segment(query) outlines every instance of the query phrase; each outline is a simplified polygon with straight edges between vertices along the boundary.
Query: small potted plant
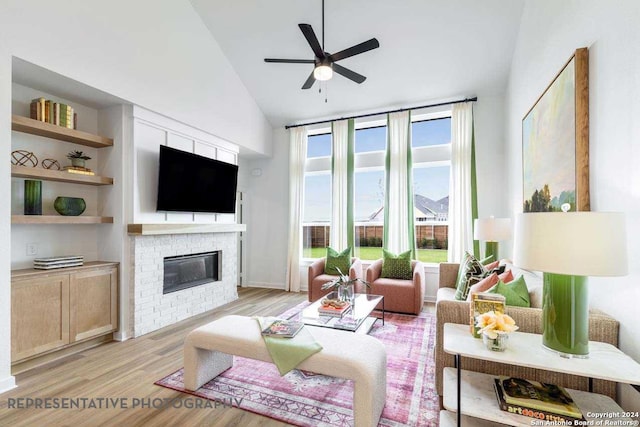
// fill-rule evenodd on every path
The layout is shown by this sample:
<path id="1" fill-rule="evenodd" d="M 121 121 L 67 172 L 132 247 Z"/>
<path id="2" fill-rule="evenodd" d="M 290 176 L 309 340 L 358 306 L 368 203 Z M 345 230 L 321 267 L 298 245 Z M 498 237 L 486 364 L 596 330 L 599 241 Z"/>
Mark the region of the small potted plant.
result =
<path id="1" fill-rule="evenodd" d="M 515 321 L 509 315 L 492 311 L 490 311 L 479 315 L 475 318 L 476 324 L 482 334 L 484 343 L 489 350 L 498 351 L 503 351 L 506 349 L 509 333 L 517 330 L 518 326 L 515 325 Z"/>
<path id="2" fill-rule="evenodd" d="M 90 159 L 92 158 L 86 155 L 81 151 L 76 151 L 78 150 L 68 153 L 67 158 L 70 159 L 73 167 L 85 168 L 85 161 Z"/>
<path id="3" fill-rule="evenodd" d="M 357 278 L 351 278 L 348 276 L 343 274 L 341 270 L 335 267 L 339 274 L 337 278 L 331 281 L 324 284 L 321 288 L 322 290 L 333 289 L 337 291 L 338 300 L 345 301 L 352 301 L 354 294 L 354 285 L 358 282 L 363 283 L 366 287 L 370 287 L 369 283 L 361 279 Z"/>

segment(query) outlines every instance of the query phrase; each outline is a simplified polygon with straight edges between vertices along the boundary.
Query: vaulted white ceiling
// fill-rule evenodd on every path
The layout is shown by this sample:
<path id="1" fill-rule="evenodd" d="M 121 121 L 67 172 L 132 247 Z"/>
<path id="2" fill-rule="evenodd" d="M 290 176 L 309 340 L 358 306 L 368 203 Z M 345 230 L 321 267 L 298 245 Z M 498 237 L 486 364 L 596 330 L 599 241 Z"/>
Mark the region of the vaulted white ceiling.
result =
<path id="1" fill-rule="evenodd" d="M 341 116 L 387 108 L 404 107 L 468 96 L 502 93 L 505 89 L 523 7 L 524 0 L 325 0 L 325 51 L 333 53 L 374 37 L 380 41 L 380 48 L 343 60 L 340 64 L 368 77 L 364 83 L 357 84 L 337 74 L 323 86 L 323 94 L 318 93 L 319 81 L 308 91 L 300 88 L 314 67 L 310 64 L 276 64 L 263 62 L 265 57 L 313 59 L 313 53 L 298 27 L 299 23 L 310 23 L 321 41 L 321 0 L 190 0 L 265 115 L 274 127 L 305 120 Z"/>

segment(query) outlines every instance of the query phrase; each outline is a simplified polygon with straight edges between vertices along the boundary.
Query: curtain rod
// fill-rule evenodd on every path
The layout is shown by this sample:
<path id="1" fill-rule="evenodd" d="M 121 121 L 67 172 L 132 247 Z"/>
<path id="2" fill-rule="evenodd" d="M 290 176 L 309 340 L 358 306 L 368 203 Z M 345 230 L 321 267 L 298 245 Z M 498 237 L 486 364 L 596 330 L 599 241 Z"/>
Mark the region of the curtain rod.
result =
<path id="1" fill-rule="evenodd" d="M 473 102 L 477 101 L 477 97 L 472 97 L 474 98 L 469 98 L 453 101 L 425 105 L 398 109 L 358 115 L 318 121 L 285 126 L 285 129 L 293 128 L 302 126 L 306 126 L 330 122 L 338 120 L 343 120 L 361 118 L 393 113 L 425 108 L 442 106 L 468 102 Z"/>

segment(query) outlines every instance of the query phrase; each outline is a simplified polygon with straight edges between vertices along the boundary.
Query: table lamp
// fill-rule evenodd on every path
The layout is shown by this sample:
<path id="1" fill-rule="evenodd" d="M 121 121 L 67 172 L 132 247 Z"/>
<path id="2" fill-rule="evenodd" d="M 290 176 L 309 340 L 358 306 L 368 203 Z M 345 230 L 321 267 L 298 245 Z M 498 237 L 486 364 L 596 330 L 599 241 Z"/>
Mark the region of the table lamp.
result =
<path id="1" fill-rule="evenodd" d="M 498 260 L 498 242 L 511 239 L 511 218 L 495 218 L 491 215 L 489 218 L 475 219 L 474 224 L 474 240 L 485 240 L 485 250 L 484 257 L 494 256 L 493 260 Z"/>
<path id="2" fill-rule="evenodd" d="M 516 215 L 513 264 L 521 268 L 543 272 L 543 346 L 565 357 L 587 358 L 589 333 L 587 276 L 622 276 L 627 274 L 625 218 L 623 213 L 592 212 L 547 212 L 543 213 L 527 213 Z"/>

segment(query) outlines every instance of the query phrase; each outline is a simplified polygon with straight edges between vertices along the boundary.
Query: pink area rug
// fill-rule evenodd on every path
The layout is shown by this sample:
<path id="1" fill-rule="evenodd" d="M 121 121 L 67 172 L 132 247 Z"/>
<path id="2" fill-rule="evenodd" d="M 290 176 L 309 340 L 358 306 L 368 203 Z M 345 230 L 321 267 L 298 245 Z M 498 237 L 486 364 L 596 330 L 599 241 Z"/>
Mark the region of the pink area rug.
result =
<path id="1" fill-rule="evenodd" d="M 156 382 L 155 384 L 211 400 L 234 403 L 239 408 L 299 426 L 353 426 L 352 399 L 353 381 L 294 370 L 281 377 L 273 364 L 234 356 L 234 366 L 196 391 L 191 393 L 183 388 L 182 369 Z M 384 343 L 387 351 L 387 400 L 379 425 L 391 427 L 414 426 L 437 426 L 439 414 L 438 398 L 435 389 L 435 364 L 433 359 L 435 340 L 435 316 L 427 313 L 416 316 L 386 313 L 384 327 L 379 319 L 369 334 Z M 293 317 L 309 303 L 305 302 L 287 311 L 281 317 Z"/>

